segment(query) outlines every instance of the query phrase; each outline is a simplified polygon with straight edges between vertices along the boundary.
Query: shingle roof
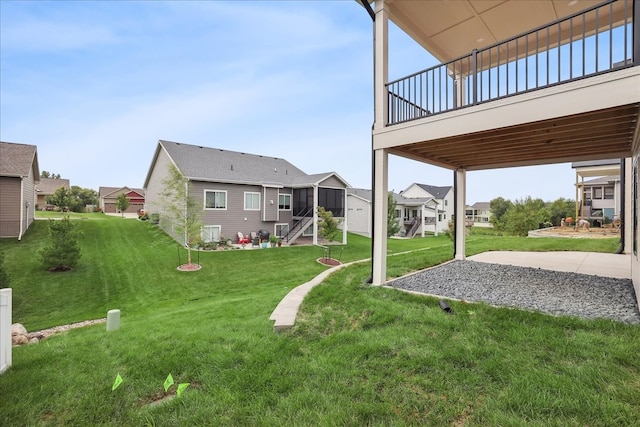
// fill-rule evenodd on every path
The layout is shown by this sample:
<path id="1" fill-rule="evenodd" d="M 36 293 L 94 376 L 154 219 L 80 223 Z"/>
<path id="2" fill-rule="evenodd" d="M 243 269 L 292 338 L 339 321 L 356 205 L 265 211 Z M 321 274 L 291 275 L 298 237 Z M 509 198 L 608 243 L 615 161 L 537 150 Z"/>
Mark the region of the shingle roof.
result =
<path id="1" fill-rule="evenodd" d="M 37 190 L 38 194 L 43 195 L 50 195 L 54 194 L 56 190 L 62 187 L 66 189 L 70 189 L 70 183 L 69 179 L 40 178 L 40 182 L 37 186 Z"/>
<path id="2" fill-rule="evenodd" d="M 145 193 L 143 189 L 139 189 L 127 187 L 104 187 L 100 186 L 99 189 L 98 193 L 99 197 L 104 197 L 109 195 L 115 192 L 126 188 L 127 190 L 136 192 L 141 195 L 143 196 Z"/>
<path id="3" fill-rule="evenodd" d="M 308 175 L 286 160 L 279 158 L 180 143 L 160 139 L 159 144 L 167 153 L 178 169 L 189 179 L 202 181 L 242 183 L 289 186 L 302 186 L 316 183 L 336 173 L 331 172 L 312 175 Z"/>
<path id="4" fill-rule="evenodd" d="M 490 210 L 490 202 L 475 202 L 471 207 L 476 210 Z"/>
<path id="5" fill-rule="evenodd" d="M 411 198 L 405 197 L 398 193 L 392 192 L 393 197 L 397 204 L 400 204 L 404 206 L 419 206 L 423 204 L 434 200 L 434 198 Z M 367 189 L 348 188 L 348 193 L 361 198 L 370 202 L 371 202 L 372 198 L 372 191 Z"/>
<path id="6" fill-rule="evenodd" d="M 443 199 L 446 195 L 452 188 L 452 186 L 435 186 L 423 184 L 415 184 L 417 185 L 437 199 Z"/>
<path id="7" fill-rule="evenodd" d="M 7 142 L 0 142 L 0 176 L 24 177 L 29 176 L 30 171 L 35 167 L 34 173 L 36 182 L 39 180 L 39 170 L 37 160 L 37 147 L 33 145 L 22 144 Z"/>
<path id="8" fill-rule="evenodd" d="M 600 184 L 604 185 L 615 182 L 616 181 L 620 181 L 620 177 L 621 176 L 618 175 L 614 176 L 605 176 L 589 180 L 585 180 L 584 183 L 586 185 L 596 185 Z"/>

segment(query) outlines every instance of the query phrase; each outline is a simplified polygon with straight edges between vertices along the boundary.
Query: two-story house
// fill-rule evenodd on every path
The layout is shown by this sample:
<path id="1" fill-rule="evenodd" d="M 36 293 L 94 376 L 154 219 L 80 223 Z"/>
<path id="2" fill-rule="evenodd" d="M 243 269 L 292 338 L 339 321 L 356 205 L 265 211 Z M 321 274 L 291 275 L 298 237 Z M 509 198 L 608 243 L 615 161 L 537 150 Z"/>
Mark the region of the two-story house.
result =
<path id="1" fill-rule="evenodd" d="M 374 68 L 373 185 L 375 194 L 372 284 L 380 285 L 386 282 L 386 197 L 388 186 L 388 155 L 395 155 L 453 170 L 456 231 L 464 229 L 467 171 L 614 158 L 632 157 L 635 171 L 640 153 L 640 24 L 640 0 L 585 1 L 549 0 L 515 1 L 447 1 L 361 0 L 364 9 L 373 20 Z M 441 63 L 393 80 L 389 78 L 389 26 L 390 22 Z M 465 259 L 465 233 L 455 232 L 455 259 Z M 640 261 L 634 252 L 633 271 L 636 294 L 640 295 Z M 638 196 L 634 193 L 632 201 L 635 207 Z"/>
<path id="2" fill-rule="evenodd" d="M 623 196 L 625 177 L 621 175 L 622 169 L 631 171 L 630 159 L 606 159 L 605 160 L 578 162 L 572 163 L 572 168 L 576 170 L 576 186 L 578 197 L 577 212 L 576 216 L 589 219 L 593 225 L 600 226 L 607 224 L 624 217 L 623 208 Z"/>
<path id="3" fill-rule="evenodd" d="M 330 211 L 337 220 L 342 222 L 346 221 L 346 190 L 349 184 L 334 172 L 309 175 L 282 158 L 265 156 L 161 140 L 159 140 L 144 184 L 145 194 L 145 211 L 151 215 L 158 214 L 161 226 L 178 240 L 184 240 L 184 236 L 176 236 L 172 233 L 173 225 L 165 220 L 166 206 L 162 196 L 169 173 L 169 166 L 174 165 L 189 180 L 190 194 L 201 208 L 202 238 L 205 242 L 218 241 L 223 237 L 236 242 L 239 231 L 244 236 L 264 230 L 270 234 L 280 237 L 285 245 L 293 244 L 300 236 L 306 236 L 316 245 L 319 240 L 317 207 L 321 206 Z M 342 242 L 346 244 L 346 229 L 343 229 Z"/>
<path id="4" fill-rule="evenodd" d="M 436 234 L 439 232 L 446 232 L 449 228 L 448 222 L 452 220 L 454 213 L 454 192 L 452 186 L 437 186 L 415 183 L 413 183 L 400 193 L 404 198 L 411 199 L 417 198 L 426 199 L 433 199 L 437 204 L 439 210 L 428 210 L 424 212 L 423 222 L 426 226 L 430 225 L 436 228 Z M 406 209 L 403 213 L 403 218 L 416 218 L 416 210 Z"/>
<path id="5" fill-rule="evenodd" d="M 419 197 L 409 198 L 392 191 L 392 196 L 396 205 L 394 215 L 399 225 L 397 236 L 406 237 L 424 237 L 428 232 L 437 235 L 441 228 L 438 218 L 442 218 L 444 212 L 438 209 L 438 202 L 432 197 Z M 367 189 L 349 188 L 347 192 L 348 218 L 347 231 L 370 237 L 372 236 L 372 190 Z"/>
<path id="6" fill-rule="evenodd" d="M 490 202 L 477 202 L 472 205 L 466 207 L 466 218 L 473 226 L 478 227 L 491 227 L 493 226 L 490 221 L 491 219 L 491 213 Z"/>

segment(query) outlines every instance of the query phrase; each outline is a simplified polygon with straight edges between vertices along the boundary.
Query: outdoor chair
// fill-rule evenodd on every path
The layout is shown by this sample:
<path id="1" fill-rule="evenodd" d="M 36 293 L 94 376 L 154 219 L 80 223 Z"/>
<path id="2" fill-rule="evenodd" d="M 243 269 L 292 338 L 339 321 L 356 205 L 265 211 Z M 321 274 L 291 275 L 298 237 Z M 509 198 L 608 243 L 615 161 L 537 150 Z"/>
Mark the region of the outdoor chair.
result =
<path id="1" fill-rule="evenodd" d="M 239 232 L 237 233 L 238 237 L 238 244 L 247 244 L 251 242 L 250 238 L 249 237 L 245 237 L 242 232 Z"/>

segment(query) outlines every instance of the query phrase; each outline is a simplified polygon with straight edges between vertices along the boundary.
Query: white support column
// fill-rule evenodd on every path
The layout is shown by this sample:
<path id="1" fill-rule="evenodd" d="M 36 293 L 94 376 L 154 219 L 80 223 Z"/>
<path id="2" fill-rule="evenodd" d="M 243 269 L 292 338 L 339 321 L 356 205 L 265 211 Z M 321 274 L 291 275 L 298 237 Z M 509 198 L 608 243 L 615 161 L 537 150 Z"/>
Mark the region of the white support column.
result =
<path id="1" fill-rule="evenodd" d="M 388 108 L 387 92 L 384 85 L 388 82 L 388 14 L 384 7 L 384 0 L 376 0 L 375 5 L 375 15 L 376 17 L 374 25 L 375 30 L 374 37 L 374 100 L 375 116 L 374 129 L 379 130 L 385 128 Z"/>
<path id="2" fill-rule="evenodd" d="M 0 374 L 7 370 L 12 364 L 12 335 L 12 288 L 0 289 Z"/>
<path id="3" fill-rule="evenodd" d="M 388 180 L 388 154 L 386 150 L 381 149 L 374 152 L 376 166 L 374 171 L 375 193 L 374 198 L 375 202 L 373 207 L 374 211 L 374 221 L 373 226 L 375 231 L 373 242 L 373 270 L 372 285 L 384 285 L 386 278 L 387 233 L 387 212 L 388 200 L 387 196 Z"/>
<path id="4" fill-rule="evenodd" d="M 347 238 L 348 216 L 348 205 L 347 188 L 345 188 L 344 191 L 344 201 L 343 206 L 344 204 L 343 217 L 343 225 L 342 229 L 343 233 L 342 240 L 342 244 L 345 245 L 347 244 Z"/>
<path id="5" fill-rule="evenodd" d="M 455 225 L 456 231 L 456 250 L 455 259 L 459 260 L 463 260 L 466 258 L 465 253 L 465 237 L 466 231 L 465 222 L 466 200 L 466 170 L 462 169 L 458 169 L 456 172 L 456 183 L 457 187 L 456 192 L 457 199 L 456 200 Z"/>
<path id="6" fill-rule="evenodd" d="M 318 245 L 318 211 L 317 213 L 318 205 L 318 186 L 314 185 L 313 189 L 314 193 L 313 198 L 313 230 L 312 245 Z"/>
<path id="7" fill-rule="evenodd" d="M 373 241 L 372 278 L 372 285 L 383 285 L 386 280 L 387 226 L 386 220 L 387 216 L 388 168 L 388 152 L 384 149 L 375 150 L 375 133 L 373 139 L 373 153 L 374 167 L 372 171 L 374 187 L 374 202 L 372 207 L 374 217 L 372 225 Z M 374 43 L 374 132 L 385 128 L 388 112 L 388 103 L 385 85 L 388 81 L 388 14 L 385 8 L 385 0 L 375 0 Z"/>
<path id="8" fill-rule="evenodd" d="M 634 204 L 632 199 L 633 175 L 633 163 L 632 158 L 625 158 L 625 188 L 620 190 L 625 192 L 625 198 L 624 217 L 625 222 L 624 229 L 624 240 L 625 244 L 623 249 L 625 254 L 632 254 L 633 224 L 633 215 L 632 208 Z M 636 297 L 640 302 L 640 294 Z"/>

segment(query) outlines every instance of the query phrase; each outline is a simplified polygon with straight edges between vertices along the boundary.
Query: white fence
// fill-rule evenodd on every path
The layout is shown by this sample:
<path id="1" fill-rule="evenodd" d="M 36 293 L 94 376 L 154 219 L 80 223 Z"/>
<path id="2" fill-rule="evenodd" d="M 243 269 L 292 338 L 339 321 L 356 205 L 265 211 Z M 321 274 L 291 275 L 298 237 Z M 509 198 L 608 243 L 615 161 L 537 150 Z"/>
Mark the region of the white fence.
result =
<path id="1" fill-rule="evenodd" d="M 0 374 L 2 373 L 10 367 L 12 363 L 12 339 L 11 335 L 12 327 L 12 288 L 6 288 L 4 289 L 0 289 Z"/>

